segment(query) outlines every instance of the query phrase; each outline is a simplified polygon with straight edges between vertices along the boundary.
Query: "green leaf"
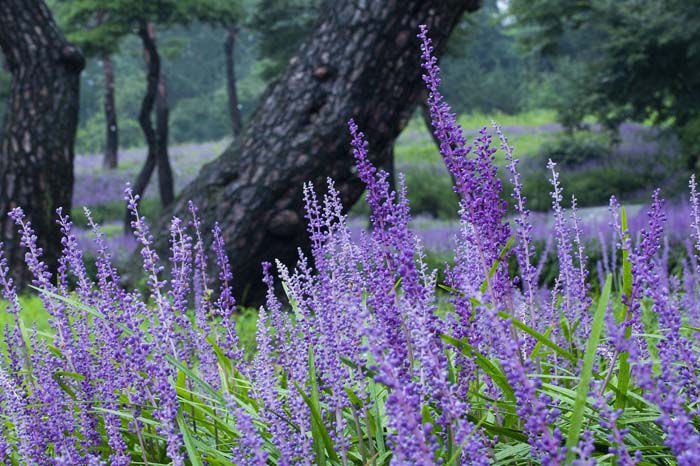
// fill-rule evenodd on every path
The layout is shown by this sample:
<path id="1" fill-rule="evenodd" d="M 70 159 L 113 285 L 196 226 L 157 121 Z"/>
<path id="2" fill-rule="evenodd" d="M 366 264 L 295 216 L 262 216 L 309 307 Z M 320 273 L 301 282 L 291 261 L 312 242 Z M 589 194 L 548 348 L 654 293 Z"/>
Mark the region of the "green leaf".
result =
<path id="1" fill-rule="evenodd" d="M 195 444 L 195 441 L 187 424 L 182 414 L 183 413 L 177 413 L 177 421 L 180 428 L 185 446 L 190 462 L 192 466 L 203 466 L 201 459 L 198 455 L 198 449 Z"/>
<path id="2" fill-rule="evenodd" d="M 73 372 L 57 371 L 52 374 L 52 377 L 58 384 L 69 396 L 75 400 L 77 400 L 75 393 L 71 387 L 64 381 L 63 377 L 68 377 L 79 381 L 83 381 L 85 379 L 83 375 Z"/>
<path id="3" fill-rule="evenodd" d="M 537 342 L 530 354 L 529 358 L 531 361 L 536 359 L 538 356 L 541 349 L 543 345 L 543 341 L 537 341 Z M 545 338 L 549 338 L 554 328 L 554 324 L 553 324 L 548 327 L 543 335 Z"/>
<path id="4" fill-rule="evenodd" d="M 499 316 L 505 319 L 509 319 L 515 327 L 525 332 L 546 346 L 554 350 L 559 355 L 574 363 L 577 363 L 577 358 L 572 353 L 555 343 L 545 335 L 540 333 L 518 320 L 514 318 L 506 312 L 500 311 Z"/>
<path id="5" fill-rule="evenodd" d="M 319 391 L 313 355 L 313 348 L 309 347 L 308 365 L 309 369 L 309 379 L 311 386 L 311 396 L 308 396 L 300 386 L 294 381 L 294 385 L 310 409 L 312 418 L 312 436 L 316 453 L 316 463 L 322 465 L 326 465 L 326 455 L 334 462 L 338 462 L 338 457 L 335 451 L 332 439 L 325 426 L 322 418 Z"/>
<path id="6" fill-rule="evenodd" d="M 481 286 L 481 293 L 485 293 L 488 287 L 488 284 L 490 280 L 495 274 L 502 260 L 506 255 L 511 248 L 515 240 L 516 236 L 514 233 L 509 239 L 500 252 L 498 258 L 492 265 L 489 271 L 488 279 L 485 279 Z"/>
<path id="7" fill-rule="evenodd" d="M 493 381 L 503 392 L 507 399 L 515 402 L 515 397 L 514 392 L 501 368 L 491 361 L 485 356 L 480 353 L 470 345 L 468 343 L 447 335 L 443 335 L 443 340 L 459 349 L 465 355 L 474 359 L 477 364 Z"/>
<path id="8" fill-rule="evenodd" d="M 621 352 L 620 357 L 618 379 L 618 393 L 616 397 L 615 404 L 615 409 L 624 409 L 626 404 L 627 392 L 630 384 L 631 370 L 628 360 L 628 352 Z M 625 296 L 630 297 L 632 293 L 632 267 L 629 255 L 629 248 L 624 248 L 622 252 L 623 270 L 623 284 L 622 291 Z M 629 237 L 627 232 L 628 228 L 628 224 L 626 211 L 624 207 L 621 208 L 621 226 L 624 236 L 623 240 L 626 241 Z M 632 318 L 630 306 L 623 306 L 623 319 L 626 321 Z M 626 330 L 625 336 L 628 340 L 631 337 L 632 329 L 630 325 Z"/>
<path id="9" fill-rule="evenodd" d="M 584 413 L 590 385 L 596 353 L 604 325 L 604 318 L 608 305 L 612 282 L 612 276 L 608 275 L 594 316 L 591 331 L 589 337 L 583 364 L 580 375 L 580 380 L 572 413 L 570 426 L 567 439 L 567 462 L 571 462 L 574 458 L 573 448 L 577 445 L 582 427 Z"/>

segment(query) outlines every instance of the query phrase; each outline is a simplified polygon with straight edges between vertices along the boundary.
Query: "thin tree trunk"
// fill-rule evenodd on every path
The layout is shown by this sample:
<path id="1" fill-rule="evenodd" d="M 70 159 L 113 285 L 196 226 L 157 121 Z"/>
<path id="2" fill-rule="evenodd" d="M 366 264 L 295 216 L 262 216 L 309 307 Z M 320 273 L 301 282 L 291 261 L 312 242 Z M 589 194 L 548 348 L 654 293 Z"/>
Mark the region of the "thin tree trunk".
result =
<path id="1" fill-rule="evenodd" d="M 119 142 L 118 123 L 115 105 L 115 96 L 114 89 L 115 87 L 113 66 L 110 55 L 105 52 L 102 56 L 103 69 L 105 82 L 104 107 L 106 127 L 106 145 L 103 166 L 108 169 L 115 169 L 118 165 L 118 150 Z"/>
<path id="2" fill-rule="evenodd" d="M 174 199 L 174 190 L 172 170 L 169 160 L 168 147 L 168 133 L 169 107 L 167 93 L 167 83 L 165 75 L 161 68 L 158 89 L 158 93 L 156 101 L 156 138 L 157 144 L 156 154 L 158 169 L 158 175 L 159 189 L 162 205 L 167 207 Z"/>
<path id="3" fill-rule="evenodd" d="M 24 248 L 20 247 L 15 228 L 8 214 L 15 207 L 23 208 L 37 235 L 38 246 L 43 249 L 43 261 L 54 271 L 61 249 L 61 233 L 55 222 L 55 211 L 59 206 L 70 212 L 73 189 L 74 141 L 77 127 L 79 100 L 79 76 L 85 64 L 84 58 L 78 49 L 67 41 L 56 25 L 46 4 L 40 0 L 1 0 L 0 5 L 0 46 L 12 75 L 10 99 L 0 142 L 0 239 L 17 285 L 22 286 L 28 282 L 29 274 L 24 263 Z"/>
<path id="4" fill-rule="evenodd" d="M 306 249 L 309 245 L 304 219 L 302 185 L 309 180 L 320 190 L 324 189 L 327 177 L 334 179 L 344 205 L 349 209 L 365 189 L 355 173 L 347 123 L 353 117 L 366 135 L 370 145 L 370 159 L 378 166 L 383 166 L 391 152 L 389 148 L 403 129 L 414 110 L 422 89 L 419 42 L 416 37 L 420 23 L 429 26 L 437 55 L 443 52 L 449 35 L 464 11 L 478 9 L 479 0 L 368 0 L 363 2 L 328 2 L 315 30 L 292 59 L 280 79 L 271 85 L 244 131 L 218 159 L 203 167 L 198 176 L 178 197 L 170 209 L 165 210 L 156 228 L 157 248 L 167 250 L 167 224 L 172 215 L 187 216 L 187 201 L 192 200 L 200 209 L 204 233 L 218 221 L 223 232 L 237 280 L 237 294 L 248 304 L 260 298 L 261 262 L 277 259 L 292 266 L 297 259 L 296 245 Z"/>
<path id="5" fill-rule="evenodd" d="M 236 138 L 240 135 L 242 128 L 242 119 L 237 94 L 234 55 L 235 42 L 238 31 L 236 25 L 230 25 L 227 29 L 227 34 L 224 46 L 226 64 L 227 90 L 232 129 L 232 133 Z"/>
<path id="6" fill-rule="evenodd" d="M 144 59 L 147 69 L 147 88 L 142 101 L 138 119 L 147 144 L 147 156 L 143 166 L 137 177 L 132 189 L 135 196 L 142 197 L 148 185 L 157 163 L 157 138 L 151 118 L 157 95 L 160 76 L 160 60 L 155 41 L 155 34 L 153 24 L 149 22 L 141 22 L 138 31 L 144 50 Z M 125 230 L 128 234 L 131 230 L 131 213 L 127 210 L 125 217 Z"/>

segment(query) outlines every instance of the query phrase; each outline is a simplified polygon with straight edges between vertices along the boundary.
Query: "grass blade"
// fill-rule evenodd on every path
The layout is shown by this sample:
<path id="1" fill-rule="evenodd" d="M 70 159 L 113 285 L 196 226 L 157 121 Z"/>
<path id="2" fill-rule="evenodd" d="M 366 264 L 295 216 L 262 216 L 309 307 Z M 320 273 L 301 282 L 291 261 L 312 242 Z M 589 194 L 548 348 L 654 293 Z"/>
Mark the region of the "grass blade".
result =
<path id="1" fill-rule="evenodd" d="M 596 353 L 604 324 L 604 318 L 608 305 L 612 282 L 612 276 L 608 275 L 594 316 L 592 326 L 587 345 L 582 369 L 580 375 L 580 379 L 571 419 L 571 424 L 567 439 L 567 462 L 571 462 L 574 457 L 573 448 L 577 445 L 581 431 L 586 402 L 588 395 Z"/>

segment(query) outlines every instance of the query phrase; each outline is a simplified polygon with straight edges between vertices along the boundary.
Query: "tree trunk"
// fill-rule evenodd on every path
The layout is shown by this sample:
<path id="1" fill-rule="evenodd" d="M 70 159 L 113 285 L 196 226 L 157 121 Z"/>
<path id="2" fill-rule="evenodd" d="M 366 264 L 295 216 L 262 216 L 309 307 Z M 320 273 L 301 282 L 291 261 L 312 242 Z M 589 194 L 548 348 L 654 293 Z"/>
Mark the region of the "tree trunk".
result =
<path id="1" fill-rule="evenodd" d="M 314 32 L 302 45 L 279 80 L 271 85 L 242 135 L 216 160 L 203 167 L 199 175 L 178 197 L 171 208 L 166 210 L 156 228 L 157 248 L 167 249 L 167 222 L 173 214 L 183 218 L 187 215 L 187 201 L 192 200 L 200 209 L 205 233 L 218 220 L 227 243 L 227 249 L 237 278 L 236 289 L 242 303 L 251 303 L 260 297 L 261 262 L 278 258 L 289 265 L 297 259 L 296 246 L 308 247 L 301 185 L 309 180 L 319 189 L 324 189 L 327 177 L 333 178 L 347 209 L 359 198 L 364 188 L 356 176 L 347 125 L 349 119 L 354 118 L 370 142 L 370 160 L 381 167 L 390 155 L 395 140 L 411 116 L 422 89 L 419 42 L 416 37 L 420 23 L 429 26 L 437 55 L 443 53 L 449 34 L 465 10 L 477 10 L 479 0 L 369 0 L 364 2 L 328 2 Z"/>
<path id="2" fill-rule="evenodd" d="M 60 231 L 55 222 L 55 210 L 60 206 L 70 212 L 73 186 L 74 141 L 77 127 L 79 100 L 79 76 L 86 62 L 78 48 L 69 43 L 58 29 L 46 4 L 40 0 L 1 0 L 0 5 L 0 46 L 12 75 L 11 92 L 0 143 L 0 240 L 18 286 L 28 283 L 29 274 L 24 264 L 24 249 L 20 247 L 15 228 L 7 213 L 16 206 L 23 208 L 36 231 L 38 246 L 43 249 L 44 260 L 51 270 L 55 270 L 61 248 Z"/>
<path id="3" fill-rule="evenodd" d="M 147 88 L 141 106 L 138 119 L 147 143 L 147 157 L 132 189 L 134 194 L 142 197 L 147 187 L 155 168 L 159 167 L 159 186 L 162 202 L 164 206 L 172 202 L 174 195 L 172 189 L 172 175 L 168 159 L 167 143 L 168 112 L 166 87 L 164 79 L 161 86 L 161 65 L 156 43 L 154 27 L 151 22 L 142 22 L 139 28 L 138 33 L 144 48 L 144 61 L 147 67 Z M 125 220 L 125 231 L 130 232 L 131 215 L 127 210 Z M 157 100 L 156 123 L 158 132 L 154 129 L 151 116 Z M 164 144 L 159 144 L 159 140 L 163 140 Z M 168 194 L 168 183 L 171 187 Z M 158 97 L 162 92 L 162 98 Z"/>
<path id="4" fill-rule="evenodd" d="M 108 169 L 115 169 L 118 165 L 118 147 L 119 143 L 117 113 L 116 115 L 114 86 L 115 88 L 113 66 L 110 55 L 106 53 L 102 55 L 103 68 L 105 83 L 104 106 L 106 129 L 106 145 L 103 166 Z"/>
<path id="5" fill-rule="evenodd" d="M 159 189 L 162 205 L 167 207 L 174 199 L 174 191 L 172 169 L 169 161 L 168 146 L 168 135 L 169 107 L 167 93 L 167 83 L 165 75 L 161 68 L 159 80 L 158 91 L 156 102 L 156 137 L 157 147 L 156 151 L 158 170 L 158 175 Z"/>
<path id="6" fill-rule="evenodd" d="M 230 25 L 227 30 L 227 35 L 224 47 L 226 64 L 227 90 L 232 129 L 232 133 L 236 138 L 240 135 L 242 128 L 242 119 L 239 107 L 236 85 L 234 54 L 235 41 L 239 29 L 234 25 Z"/>

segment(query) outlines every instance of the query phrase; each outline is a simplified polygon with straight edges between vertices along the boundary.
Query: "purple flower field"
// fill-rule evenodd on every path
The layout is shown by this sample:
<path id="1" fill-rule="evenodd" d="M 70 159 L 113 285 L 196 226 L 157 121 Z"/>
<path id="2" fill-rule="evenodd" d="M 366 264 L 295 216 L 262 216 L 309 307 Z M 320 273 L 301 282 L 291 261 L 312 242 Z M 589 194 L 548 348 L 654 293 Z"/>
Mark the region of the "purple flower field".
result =
<path id="1" fill-rule="evenodd" d="M 432 122 L 459 201 L 458 223 L 448 228 L 423 228 L 425 219 L 412 220 L 404 177 L 393 192 L 385 173 L 372 165 L 362 129 L 352 120 L 348 123 L 359 178 L 365 184 L 372 228 L 347 220 L 332 179 L 326 187 L 304 185 L 304 200 L 311 250 L 294 264 L 261 264 L 268 293 L 254 329 L 256 347 L 248 352 L 241 343 L 242 323 L 231 286 L 241 280 L 231 268 L 219 226 L 213 226 L 213 245 L 203 245 L 197 207 L 191 204 L 189 219 L 171 219 L 169 258 L 158 257 L 147 225 L 130 190 L 122 193 L 131 213 L 135 246 L 142 260 L 147 292 L 122 288 L 108 245 L 97 227 L 93 227 L 94 278 L 87 272 L 85 250 L 68 217 L 58 210 L 64 247 L 56 282 L 43 262 L 33 229 L 19 207 L 12 212 L 36 287 L 50 318 L 51 333 L 45 335 L 23 325 L 21 305 L 6 262 L 0 255 L 0 289 L 13 323 L 5 332 L 7 352 L 0 355 L 0 463 L 11 465 L 249 465 L 253 466 L 522 465 L 675 465 L 700 465 L 700 197 L 694 177 L 689 180 L 688 203 L 668 209 L 655 191 L 648 206 L 625 210 L 613 196 L 608 210 L 565 210 L 558 168 L 549 161 L 552 213 L 540 219 L 529 211 L 513 150 L 499 126 L 482 130 L 470 145 L 440 91 L 440 71 L 424 25 L 420 33 L 423 69 Z M 541 285 L 533 243 L 548 239 L 559 266 L 553 286 Z M 588 238 L 610 237 L 599 291 L 591 287 Z M 664 257 L 666 232 L 687 245 L 681 273 L 671 273 Z M 426 264 L 424 247 L 441 248 L 452 241 L 442 252 L 451 256 L 443 284 Z M 512 186 L 515 214 L 509 219 L 496 160 L 499 149 Z M 508 270 L 509 258 L 517 261 L 517 271 Z M 275 294 L 280 281 L 285 295 Z"/>
<path id="2" fill-rule="evenodd" d="M 123 202 L 123 190 L 128 182 L 133 183 L 145 159 L 145 149 L 131 149 L 120 151 L 120 170 L 105 170 L 102 166 L 102 154 L 77 155 L 75 161 L 75 180 L 73 202 L 74 206 L 91 207 L 117 202 Z M 217 143 L 190 144 L 170 147 L 169 151 L 175 184 L 175 189 L 178 193 L 188 182 L 192 180 L 203 165 L 212 160 L 222 151 L 226 143 L 222 141 Z M 155 171 L 144 197 L 157 197 L 157 171 Z"/>

